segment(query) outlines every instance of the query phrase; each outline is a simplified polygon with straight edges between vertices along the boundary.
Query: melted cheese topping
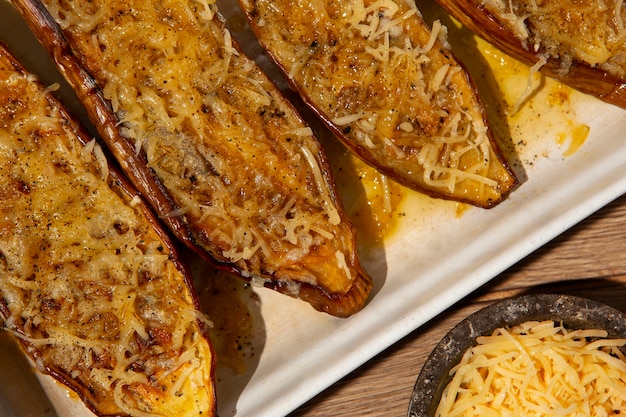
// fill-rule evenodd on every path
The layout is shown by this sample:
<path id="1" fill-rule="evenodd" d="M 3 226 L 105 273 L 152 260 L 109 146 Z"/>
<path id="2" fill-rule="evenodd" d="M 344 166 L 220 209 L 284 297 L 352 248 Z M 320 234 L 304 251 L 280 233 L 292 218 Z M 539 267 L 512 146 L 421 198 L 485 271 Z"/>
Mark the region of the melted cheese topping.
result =
<path id="1" fill-rule="evenodd" d="M 342 216 L 321 148 L 309 129 L 254 63 L 241 54 L 221 22 L 213 1 L 170 1 L 157 3 L 145 1 L 80 1 L 60 2 L 50 0 L 44 2 L 54 17 L 75 42 L 78 56 L 85 56 L 84 63 L 101 85 L 117 116 L 121 133 L 134 142 L 136 151 L 146 154 L 148 164 L 172 195 L 179 208 L 162 216 L 184 216 L 192 226 L 197 241 L 218 261 L 237 265 L 242 275 L 264 281 L 287 280 L 321 286 L 329 293 L 346 293 L 361 273 L 355 265 L 353 232 Z M 335 255 L 342 252 L 352 263 L 349 268 Z"/>
<path id="2" fill-rule="evenodd" d="M 534 0 L 482 0 L 483 4 L 495 15 L 499 17 L 525 44 L 528 49 L 549 55 L 560 60 L 565 72 L 574 61 L 584 62 L 593 66 L 597 66 L 619 77 L 626 77 L 626 30 L 624 22 L 625 6 L 621 0 L 580 1 L 572 2 L 557 0 L 538 1 Z"/>
<path id="3" fill-rule="evenodd" d="M 626 358 L 619 348 L 626 345 L 626 339 L 607 339 L 605 330 L 583 330 L 569 331 L 551 321 L 541 322 L 527 322 L 509 329 L 503 328 L 497 329 L 491 336 L 477 337 L 477 345 L 466 352 L 461 361 L 451 372 L 453 378 L 444 391 L 436 413 L 436 417 L 451 416 L 489 416 L 493 415 L 538 416 L 605 416 L 616 415 L 626 410 Z"/>
<path id="4" fill-rule="evenodd" d="M 356 0 L 346 1 L 244 0 L 243 5 L 262 43 L 313 105 L 358 154 L 405 184 L 424 191 L 487 206 L 500 200 L 502 194 L 507 192 L 515 181 L 494 152 L 488 136 L 482 110 L 468 81 L 467 75 L 449 52 L 446 40 L 446 28 L 436 21 L 429 30 L 412 2 L 400 0 Z"/>
<path id="5" fill-rule="evenodd" d="M 0 311 L 8 313 L 3 326 L 21 340 L 41 371 L 51 373 L 76 391 L 94 411 L 103 414 L 141 416 L 168 415 L 195 416 L 213 411 L 212 352 L 199 321 L 208 322 L 196 309 L 184 274 L 171 259 L 172 254 L 151 220 L 145 217 L 145 208 L 138 199 L 124 192 L 110 173 L 104 154 L 97 144 L 79 139 L 75 129 L 31 76 L 18 73 L 0 50 L 0 220 Z"/>

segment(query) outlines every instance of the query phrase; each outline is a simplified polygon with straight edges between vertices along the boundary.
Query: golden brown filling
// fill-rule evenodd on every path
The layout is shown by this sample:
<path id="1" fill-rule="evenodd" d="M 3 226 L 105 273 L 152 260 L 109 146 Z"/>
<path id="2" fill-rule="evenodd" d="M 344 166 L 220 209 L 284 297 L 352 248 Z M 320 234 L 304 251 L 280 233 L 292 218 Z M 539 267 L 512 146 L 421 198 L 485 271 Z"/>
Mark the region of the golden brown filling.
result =
<path id="1" fill-rule="evenodd" d="M 165 216 L 185 216 L 196 234 L 196 239 L 217 261 L 235 264 L 244 275 L 265 281 L 274 279 L 293 282 L 294 286 L 285 290 L 298 295 L 299 282 L 324 287 L 329 293 L 346 293 L 361 273 L 354 265 L 354 235 L 336 200 L 334 187 L 327 172 L 321 149 L 312 134 L 254 63 L 241 54 L 223 25 L 212 1 L 172 1 L 164 2 L 132 1 L 58 2 L 50 0 L 45 4 L 77 49 L 76 53 L 101 85 L 117 116 L 122 134 L 134 142 L 138 152 L 146 153 L 149 168 L 153 169 L 176 201 L 177 209 Z"/>
<path id="2" fill-rule="evenodd" d="M 515 181 L 493 151 L 481 109 L 465 72 L 450 54 L 445 39 L 445 29 L 436 21 L 431 32 L 414 5 L 403 1 L 382 0 L 370 1 L 357 0 L 349 1 L 243 0 L 243 4 L 260 39 L 309 101 L 349 141 L 349 146 L 371 163 L 405 184 L 436 194 L 488 206 L 499 201 Z"/>
<path id="3" fill-rule="evenodd" d="M 104 155 L 94 140 L 87 142 L 77 136 L 76 129 L 32 77 L 17 71 L 4 53 L 0 51 L 0 222 L 0 309 L 7 329 L 20 339 L 40 370 L 51 373 L 76 390 L 91 408 L 102 414 L 154 415 L 163 414 L 197 415 L 210 412 L 214 406 L 211 377 L 212 353 L 199 322 L 203 318 L 197 311 L 184 274 L 173 261 L 170 247 L 153 227 L 155 219 L 146 218 L 144 205 L 121 187 L 115 176 L 110 175 Z"/>
<path id="4" fill-rule="evenodd" d="M 513 1 L 493 0 L 483 0 L 487 8 L 502 19 L 518 37 L 524 40 L 528 49 L 541 52 L 560 59 L 565 71 L 576 60 L 601 68 L 622 78 L 626 77 L 626 31 L 624 21 L 626 10 L 622 0 L 603 0 L 591 2 L 582 0 L 564 2 L 559 0 L 517 0 Z"/>

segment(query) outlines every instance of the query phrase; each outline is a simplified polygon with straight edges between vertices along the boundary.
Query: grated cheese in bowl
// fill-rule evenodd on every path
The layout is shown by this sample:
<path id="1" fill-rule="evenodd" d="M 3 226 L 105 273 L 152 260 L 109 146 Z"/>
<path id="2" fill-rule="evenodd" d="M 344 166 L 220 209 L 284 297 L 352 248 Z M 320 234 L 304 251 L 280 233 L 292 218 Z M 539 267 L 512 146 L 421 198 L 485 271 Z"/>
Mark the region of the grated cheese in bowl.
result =
<path id="1" fill-rule="evenodd" d="M 463 417 L 518 416 L 522 417 L 555 416 L 579 417 L 586 416 L 615 416 L 626 414 L 626 316 L 623 312 L 599 302 L 579 297 L 555 294 L 534 294 L 506 299 L 482 309 L 457 324 L 438 344 L 427 359 L 416 382 L 409 406 L 408 417 Z"/>
<path id="2" fill-rule="evenodd" d="M 550 321 L 530 321 L 511 327 L 498 328 L 491 335 L 478 337 L 476 346 L 466 351 L 460 363 L 452 369 L 453 378 L 445 388 L 435 416 L 499 416 L 503 415 L 522 416 L 606 416 L 618 414 L 626 409 L 626 365 L 624 354 L 619 348 L 626 344 L 626 339 L 608 339 L 606 330 L 598 329 L 569 331 L 561 324 Z"/>

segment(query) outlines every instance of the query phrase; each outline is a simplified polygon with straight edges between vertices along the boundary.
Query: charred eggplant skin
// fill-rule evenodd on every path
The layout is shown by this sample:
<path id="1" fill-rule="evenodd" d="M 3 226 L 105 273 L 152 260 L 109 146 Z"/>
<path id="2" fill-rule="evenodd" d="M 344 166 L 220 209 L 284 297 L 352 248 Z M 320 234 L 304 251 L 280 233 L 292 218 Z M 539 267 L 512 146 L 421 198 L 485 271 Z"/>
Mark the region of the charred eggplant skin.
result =
<path id="1" fill-rule="evenodd" d="M 219 268 L 308 302 L 318 310 L 345 318 L 365 306 L 373 281 L 360 264 L 356 247 L 356 232 L 343 210 L 324 151 L 295 110 L 252 62 L 246 58 L 227 32 L 221 17 L 211 2 L 180 2 L 174 7 L 156 6 L 146 1 L 94 3 L 14 0 L 15 5 L 77 93 L 94 125 L 127 176 L 177 238 Z M 84 16 L 68 23 L 74 10 L 83 6 L 96 14 L 101 23 L 83 31 Z M 183 121 L 173 130 L 159 118 L 153 106 L 170 105 L 168 117 Z M 180 108 L 168 101 L 180 97 L 197 106 L 190 116 L 175 117 Z M 125 30 L 135 24 L 146 27 L 141 34 L 110 41 L 111 36 L 126 35 L 116 29 L 124 25 Z M 129 87 L 141 92 L 128 100 L 113 91 Z M 169 36 L 186 36 L 169 49 L 157 39 L 167 41 Z M 223 65 L 231 66 L 227 70 L 204 77 L 204 72 Z M 146 103 L 139 118 L 127 102 L 131 106 Z M 181 69 L 177 76 L 157 81 L 155 79 Z M 163 30 L 154 36 L 142 37 L 150 29 Z M 127 71 L 115 72 L 119 62 Z M 198 47 L 198 51 L 186 50 L 180 46 Z M 129 49 L 118 46 L 127 41 Z M 196 54 L 196 59 L 189 59 L 189 53 Z"/>
<path id="2" fill-rule="evenodd" d="M 182 415 L 204 414 L 215 415 L 216 396 L 213 378 L 215 358 L 208 336 L 208 320 L 202 318 L 199 301 L 193 287 L 191 272 L 180 256 L 176 244 L 130 182 L 108 158 L 85 129 L 46 88 L 38 83 L 4 45 L 0 44 L 0 91 L 3 144 L 0 159 L 10 161 L 0 180 L 5 185 L 0 212 L 11 213 L 15 207 L 10 227 L 3 227 L 0 236 L 2 247 L 0 310 L 5 329 L 12 332 L 39 369 L 75 391 L 88 408 L 98 416 L 126 416 L 150 409 L 159 414 L 164 406 L 149 402 L 156 400 Z M 125 372 L 145 375 L 130 382 L 114 376 L 98 379 L 95 375 L 105 375 L 120 364 L 116 352 L 130 355 L 132 350 L 136 354 Z M 158 356 L 169 357 L 175 364 L 177 356 L 192 350 L 200 364 L 196 372 L 183 360 L 175 368 L 159 361 Z M 175 348 L 166 337 L 160 338 L 156 334 L 178 324 L 190 331 Z M 161 371 L 181 378 L 181 383 L 187 390 L 183 395 L 169 389 L 174 381 L 167 377 L 155 384 Z M 124 263 L 142 262 L 141 257 L 154 250 L 161 259 L 149 267 L 151 253 L 135 271 Z M 169 316 L 158 324 L 139 316 L 148 311 Z M 116 286 L 129 292 L 122 301 L 113 301 Z M 135 309 L 135 328 L 120 315 Z M 201 387 L 184 381 L 186 370 L 201 382 Z M 164 304 L 150 302 L 158 296 Z M 150 364 L 152 371 L 146 371 L 142 364 Z M 172 310 L 158 310 L 165 304 Z M 137 245 L 136 235 L 144 238 Z M 37 283 L 36 289 L 24 284 Z M 134 274 L 144 276 L 135 281 Z M 180 315 L 172 314 L 176 308 Z"/>
<path id="3" fill-rule="evenodd" d="M 445 27 L 428 28 L 414 2 L 394 1 L 309 2 L 298 0 L 265 1 L 261 0 L 241 0 L 240 4 L 261 44 L 283 72 L 293 88 L 347 147 L 369 164 L 403 185 L 434 197 L 463 202 L 485 208 L 493 207 L 503 200 L 518 183 L 514 173 L 504 158 L 488 124 L 484 108 L 471 77 L 444 40 Z"/>
<path id="4" fill-rule="evenodd" d="M 476 34 L 500 49 L 504 52 L 529 66 L 534 66 L 546 56 L 542 49 L 534 50 L 527 45 L 506 26 L 500 18 L 490 11 L 480 0 L 436 0 L 439 5 L 462 24 Z M 573 61 L 568 70 L 564 70 L 562 61 L 554 57 L 547 57 L 545 63 L 539 69 L 542 73 L 586 94 L 591 95 L 605 102 L 621 107 L 626 109 L 626 81 L 599 68 L 580 61 Z"/>

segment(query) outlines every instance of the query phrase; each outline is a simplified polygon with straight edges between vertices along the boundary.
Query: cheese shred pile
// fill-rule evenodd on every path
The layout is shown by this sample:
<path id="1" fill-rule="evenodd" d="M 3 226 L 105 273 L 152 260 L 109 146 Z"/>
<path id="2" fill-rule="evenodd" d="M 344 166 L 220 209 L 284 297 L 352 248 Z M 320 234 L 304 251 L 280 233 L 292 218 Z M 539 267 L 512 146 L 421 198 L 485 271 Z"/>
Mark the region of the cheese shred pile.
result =
<path id="1" fill-rule="evenodd" d="M 605 330 L 583 330 L 569 331 L 552 321 L 536 322 L 530 321 L 511 328 L 499 328 L 489 336 L 477 338 L 477 345 L 466 351 L 460 363 L 450 371 L 453 378 L 444 391 L 435 416 L 604 416 L 615 416 L 626 410 L 626 363 L 624 353 L 618 348 L 626 344 L 626 339 L 609 339 Z"/>

